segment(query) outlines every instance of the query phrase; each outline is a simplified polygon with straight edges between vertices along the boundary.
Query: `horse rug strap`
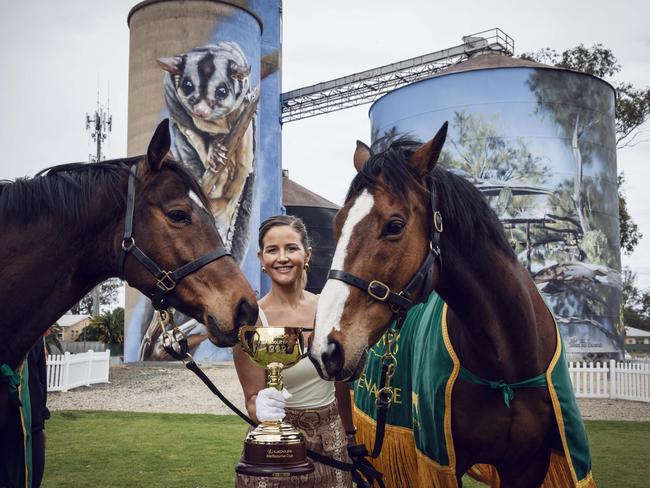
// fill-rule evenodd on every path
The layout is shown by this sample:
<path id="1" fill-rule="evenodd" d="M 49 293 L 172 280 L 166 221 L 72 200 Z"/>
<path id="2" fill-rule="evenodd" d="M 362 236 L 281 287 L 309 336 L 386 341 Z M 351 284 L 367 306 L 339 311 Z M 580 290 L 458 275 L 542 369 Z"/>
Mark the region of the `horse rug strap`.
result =
<path id="1" fill-rule="evenodd" d="M 20 373 L 12 369 L 9 365 L 5 363 L 0 366 L 0 379 L 2 379 L 7 383 L 9 392 L 9 396 L 13 404 L 18 406 L 22 405 L 20 400 L 19 395 L 18 389 L 20 384 Z"/>
<path id="2" fill-rule="evenodd" d="M 514 389 L 525 388 L 547 388 L 546 372 L 529 379 L 509 384 L 502 380 L 493 381 L 484 379 L 478 376 L 461 366 L 459 372 L 459 378 L 467 382 L 472 383 L 477 385 L 488 386 L 492 389 L 500 389 L 503 394 L 503 399 L 506 406 L 510 409 L 510 404 L 515 396 Z"/>
<path id="3" fill-rule="evenodd" d="M 135 200 L 135 182 L 137 170 L 137 164 L 130 167 L 127 189 L 127 199 L 124 232 L 119 268 L 122 275 L 124 274 L 124 266 L 127 254 L 131 254 L 139 262 L 155 277 L 156 282 L 153 288 L 147 293 L 155 309 L 159 310 L 165 308 L 165 295 L 174 289 L 176 285 L 181 279 L 194 272 L 211 262 L 231 254 L 223 248 L 214 250 L 184 265 L 172 272 L 163 270 L 143 251 L 137 246 L 133 232 Z"/>

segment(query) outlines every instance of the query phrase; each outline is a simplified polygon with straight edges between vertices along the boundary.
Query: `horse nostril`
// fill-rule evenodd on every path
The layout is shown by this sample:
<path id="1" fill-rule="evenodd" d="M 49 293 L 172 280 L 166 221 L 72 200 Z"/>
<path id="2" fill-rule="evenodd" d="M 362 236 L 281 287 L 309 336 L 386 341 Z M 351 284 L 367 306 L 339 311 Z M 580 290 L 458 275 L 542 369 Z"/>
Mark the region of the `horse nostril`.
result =
<path id="1" fill-rule="evenodd" d="M 235 329 L 245 325 L 253 325 L 257 322 L 258 314 L 258 308 L 256 304 L 252 305 L 244 298 L 242 298 L 239 303 L 235 311 L 234 322 Z"/>
<path id="2" fill-rule="evenodd" d="M 343 352 L 340 344 L 336 341 L 329 341 L 324 351 L 321 356 L 322 361 L 330 378 L 336 377 L 338 372 L 342 369 L 343 363 Z"/>

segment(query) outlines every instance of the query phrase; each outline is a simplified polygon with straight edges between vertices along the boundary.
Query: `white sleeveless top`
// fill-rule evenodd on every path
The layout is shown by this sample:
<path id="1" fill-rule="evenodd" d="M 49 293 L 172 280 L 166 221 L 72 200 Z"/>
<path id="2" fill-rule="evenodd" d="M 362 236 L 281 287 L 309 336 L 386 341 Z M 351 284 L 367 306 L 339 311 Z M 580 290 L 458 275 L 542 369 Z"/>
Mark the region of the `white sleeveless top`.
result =
<path id="1" fill-rule="evenodd" d="M 308 358 L 304 358 L 296 364 L 282 371 L 282 375 L 284 386 L 293 396 L 286 401 L 286 407 L 291 408 L 302 409 L 319 408 L 328 405 L 334 401 L 335 397 L 335 383 L 321 379 L 313 363 Z M 261 307 L 259 310 L 259 317 L 263 326 L 268 327 L 268 321 Z"/>

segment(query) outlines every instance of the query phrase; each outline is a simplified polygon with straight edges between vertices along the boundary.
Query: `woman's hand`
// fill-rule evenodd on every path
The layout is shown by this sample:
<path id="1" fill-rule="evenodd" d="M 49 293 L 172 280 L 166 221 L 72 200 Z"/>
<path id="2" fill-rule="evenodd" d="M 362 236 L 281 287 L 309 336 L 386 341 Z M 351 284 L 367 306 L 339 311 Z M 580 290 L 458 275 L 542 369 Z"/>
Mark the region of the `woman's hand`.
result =
<path id="1" fill-rule="evenodd" d="M 260 422 L 278 420 L 282 420 L 285 416 L 285 401 L 292 396 L 287 389 L 280 391 L 273 387 L 269 387 L 258 392 L 255 402 L 256 410 L 256 417 Z"/>

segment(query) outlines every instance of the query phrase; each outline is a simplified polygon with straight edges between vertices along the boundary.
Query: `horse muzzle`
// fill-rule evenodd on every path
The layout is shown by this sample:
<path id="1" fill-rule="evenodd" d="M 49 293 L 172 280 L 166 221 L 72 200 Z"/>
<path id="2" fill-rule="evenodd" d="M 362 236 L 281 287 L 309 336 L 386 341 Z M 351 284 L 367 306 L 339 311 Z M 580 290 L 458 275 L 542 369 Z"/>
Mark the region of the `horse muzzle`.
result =
<path id="1" fill-rule="evenodd" d="M 218 319 L 211 315 L 208 316 L 207 323 L 210 341 L 218 347 L 229 347 L 238 343 L 238 339 L 239 329 L 245 325 L 255 325 L 258 315 L 258 308 L 255 303 L 251 304 L 248 300 L 242 298 L 235 308 L 234 315 L 232 319 L 232 328 L 226 329 L 223 324 Z"/>
<path id="2" fill-rule="evenodd" d="M 356 380 L 361 374 L 365 365 L 367 354 L 367 350 L 365 347 L 358 356 L 356 361 L 352 361 L 346 365 L 344 350 L 338 340 L 329 340 L 326 347 L 319 355 L 310 350 L 309 357 L 321 378 L 330 381 L 340 381 L 347 382 Z"/>

